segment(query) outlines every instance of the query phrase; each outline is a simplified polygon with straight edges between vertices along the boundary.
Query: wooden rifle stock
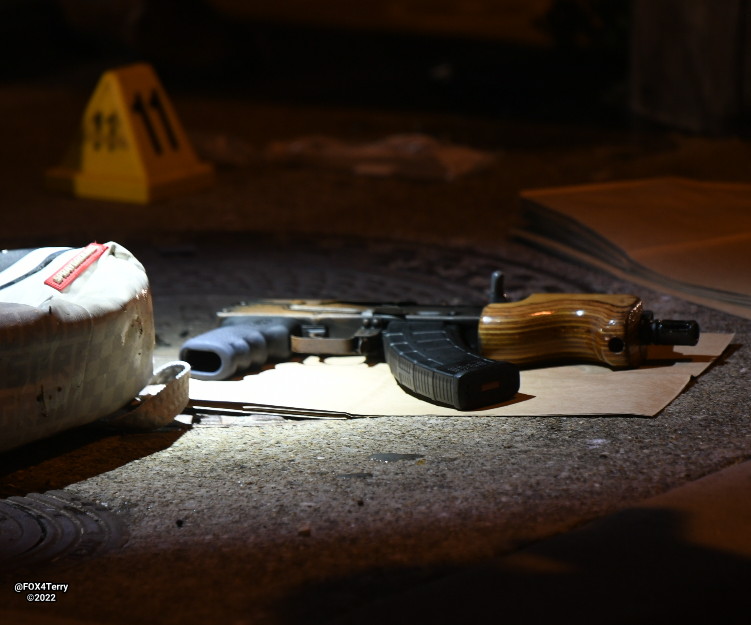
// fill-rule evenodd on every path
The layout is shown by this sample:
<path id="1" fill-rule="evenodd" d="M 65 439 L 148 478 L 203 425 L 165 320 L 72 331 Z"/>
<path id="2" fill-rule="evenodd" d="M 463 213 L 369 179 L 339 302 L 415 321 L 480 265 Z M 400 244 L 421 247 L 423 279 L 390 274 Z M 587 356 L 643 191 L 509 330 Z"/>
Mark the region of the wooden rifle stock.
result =
<path id="1" fill-rule="evenodd" d="M 483 310 L 478 329 L 480 352 L 486 358 L 508 361 L 521 366 L 563 361 L 596 362 L 615 368 L 638 367 L 645 358 L 646 345 L 640 334 L 644 311 L 641 300 L 636 296 L 620 294 L 534 294 L 520 301 L 488 304 Z"/>

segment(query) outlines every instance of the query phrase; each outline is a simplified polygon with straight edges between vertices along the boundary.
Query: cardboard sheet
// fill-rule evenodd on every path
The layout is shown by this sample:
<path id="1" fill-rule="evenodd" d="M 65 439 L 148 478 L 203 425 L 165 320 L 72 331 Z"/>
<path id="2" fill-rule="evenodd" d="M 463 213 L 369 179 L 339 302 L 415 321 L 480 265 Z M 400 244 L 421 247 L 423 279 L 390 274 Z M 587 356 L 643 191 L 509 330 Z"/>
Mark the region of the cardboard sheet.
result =
<path id="1" fill-rule="evenodd" d="M 751 185 L 727 183 L 704 182 L 678 178 L 653 179 L 524 191 L 521 195 L 524 215 L 527 225 L 519 234 L 524 238 L 610 271 L 616 275 L 731 313 L 751 318 Z"/>
<path id="2" fill-rule="evenodd" d="M 697 347 L 651 347 L 646 365 L 636 370 L 614 371 L 597 365 L 577 365 L 523 370 L 520 392 L 511 401 L 487 409 L 468 412 L 437 406 L 409 395 L 398 386 L 385 363 L 368 366 L 361 357 L 340 357 L 321 360 L 311 356 L 303 362 L 279 363 L 272 369 L 249 375 L 241 380 L 216 382 L 191 380 L 190 397 L 193 402 L 210 401 L 261 404 L 348 413 L 353 416 L 423 415 L 468 416 L 625 415 L 654 416 L 675 398 L 693 377 L 700 375 L 729 345 L 733 334 L 703 334 Z"/>

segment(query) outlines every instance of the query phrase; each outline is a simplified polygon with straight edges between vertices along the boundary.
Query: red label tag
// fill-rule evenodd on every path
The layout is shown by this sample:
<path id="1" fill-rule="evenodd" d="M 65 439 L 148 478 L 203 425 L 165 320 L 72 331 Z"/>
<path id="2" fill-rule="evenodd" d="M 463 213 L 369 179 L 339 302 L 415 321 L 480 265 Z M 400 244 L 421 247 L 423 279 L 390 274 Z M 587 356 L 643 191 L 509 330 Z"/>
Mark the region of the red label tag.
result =
<path id="1" fill-rule="evenodd" d="M 43 283 L 60 291 L 62 291 L 75 281 L 87 268 L 103 255 L 108 248 L 105 244 L 91 243 L 80 251 Z"/>

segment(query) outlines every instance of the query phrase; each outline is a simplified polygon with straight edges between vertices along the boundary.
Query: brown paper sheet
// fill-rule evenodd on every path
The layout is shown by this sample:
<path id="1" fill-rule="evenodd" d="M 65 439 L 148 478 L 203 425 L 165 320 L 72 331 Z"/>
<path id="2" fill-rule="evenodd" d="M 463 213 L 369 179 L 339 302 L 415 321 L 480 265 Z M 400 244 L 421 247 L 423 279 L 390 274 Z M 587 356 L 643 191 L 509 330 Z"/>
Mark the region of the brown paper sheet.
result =
<path id="1" fill-rule="evenodd" d="M 523 191 L 521 195 L 526 227 L 518 233 L 522 237 L 607 270 L 618 276 L 741 316 L 751 318 L 751 185 L 727 183 L 704 182 L 678 178 L 653 179 Z"/>
<path id="2" fill-rule="evenodd" d="M 692 377 L 700 375 L 729 345 L 733 334 L 703 334 L 696 347 L 651 347 L 646 365 L 636 370 L 614 371 L 597 365 L 576 365 L 535 369 L 522 371 L 520 391 L 514 399 L 502 405 L 475 411 L 465 412 L 432 404 L 409 395 L 396 384 L 386 364 L 366 365 L 361 357 L 340 357 L 321 360 L 312 356 L 301 363 L 294 362 L 277 364 L 275 368 L 247 376 L 241 380 L 216 382 L 191 380 L 190 397 L 193 402 L 214 401 L 272 405 L 347 413 L 358 416 L 387 416 L 422 415 L 469 416 L 615 415 L 655 416 L 683 390 Z"/>

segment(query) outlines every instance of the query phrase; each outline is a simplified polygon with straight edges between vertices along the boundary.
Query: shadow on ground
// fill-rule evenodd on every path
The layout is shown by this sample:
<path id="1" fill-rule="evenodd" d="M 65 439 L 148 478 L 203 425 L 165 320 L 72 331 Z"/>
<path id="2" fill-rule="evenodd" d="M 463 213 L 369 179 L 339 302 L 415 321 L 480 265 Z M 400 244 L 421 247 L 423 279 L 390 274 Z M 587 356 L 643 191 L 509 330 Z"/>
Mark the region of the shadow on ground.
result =
<path id="1" fill-rule="evenodd" d="M 548 623 L 611 624 L 672 623 L 747 623 L 751 602 L 747 590 L 751 575 L 751 559 L 694 544 L 683 538 L 683 518 L 674 511 L 636 508 L 625 510 L 572 533 L 560 535 L 496 560 L 455 567 L 364 572 L 360 575 L 308 585 L 285 598 L 278 607 L 284 624 L 295 625 L 312 622 L 342 625 L 379 625 L 389 622 L 434 625 L 520 623 L 527 625 Z"/>
<path id="2" fill-rule="evenodd" d="M 169 447 L 184 433 L 183 429 L 171 428 L 153 432 L 129 433 L 114 431 L 98 425 L 92 425 L 70 430 L 49 438 L 31 443 L 20 448 L 3 453 L 0 457 L 0 497 L 4 497 L 60 489 L 72 484 L 112 470 Z"/>
<path id="3" fill-rule="evenodd" d="M 100 623 L 146 623 L 219 622 L 267 625 L 300 625 L 314 623 L 333 625 L 400 623 L 414 625 L 579 623 L 629 625 L 664 623 L 732 625 L 746 623 L 751 603 L 747 590 L 751 574 L 750 558 L 691 543 L 685 536 L 685 518 L 670 510 L 630 508 L 571 532 L 533 544 L 507 555 L 483 558 L 468 556 L 465 562 L 436 559 L 416 565 L 394 565 L 415 541 L 431 543 L 441 540 L 434 527 L 414 527 L 391 534 L 341 537 L 341 545 L 306 535 L 273 544 L 254 544 L 251 527 L 245 543 L 239 540 L 187 545 L 174 538 L 182 530 L 174 518 L 163 519 L 164 550 L 130 548 L 68 569 L 59 566 L 36 570 L 34 578 L 64 581 L 71 587 L 56 605 L 35 605 L 31 622 L 46 622 L 45 617 L 87 619 Z M 112 585 L 101 581 L 124 569 L 140 573 Z M 22 610 L 26 601 L 18 594 L 3 606 L 5 610 Z M 356 562 L 351 559 L 353 547 L 358 554 Z"/>

